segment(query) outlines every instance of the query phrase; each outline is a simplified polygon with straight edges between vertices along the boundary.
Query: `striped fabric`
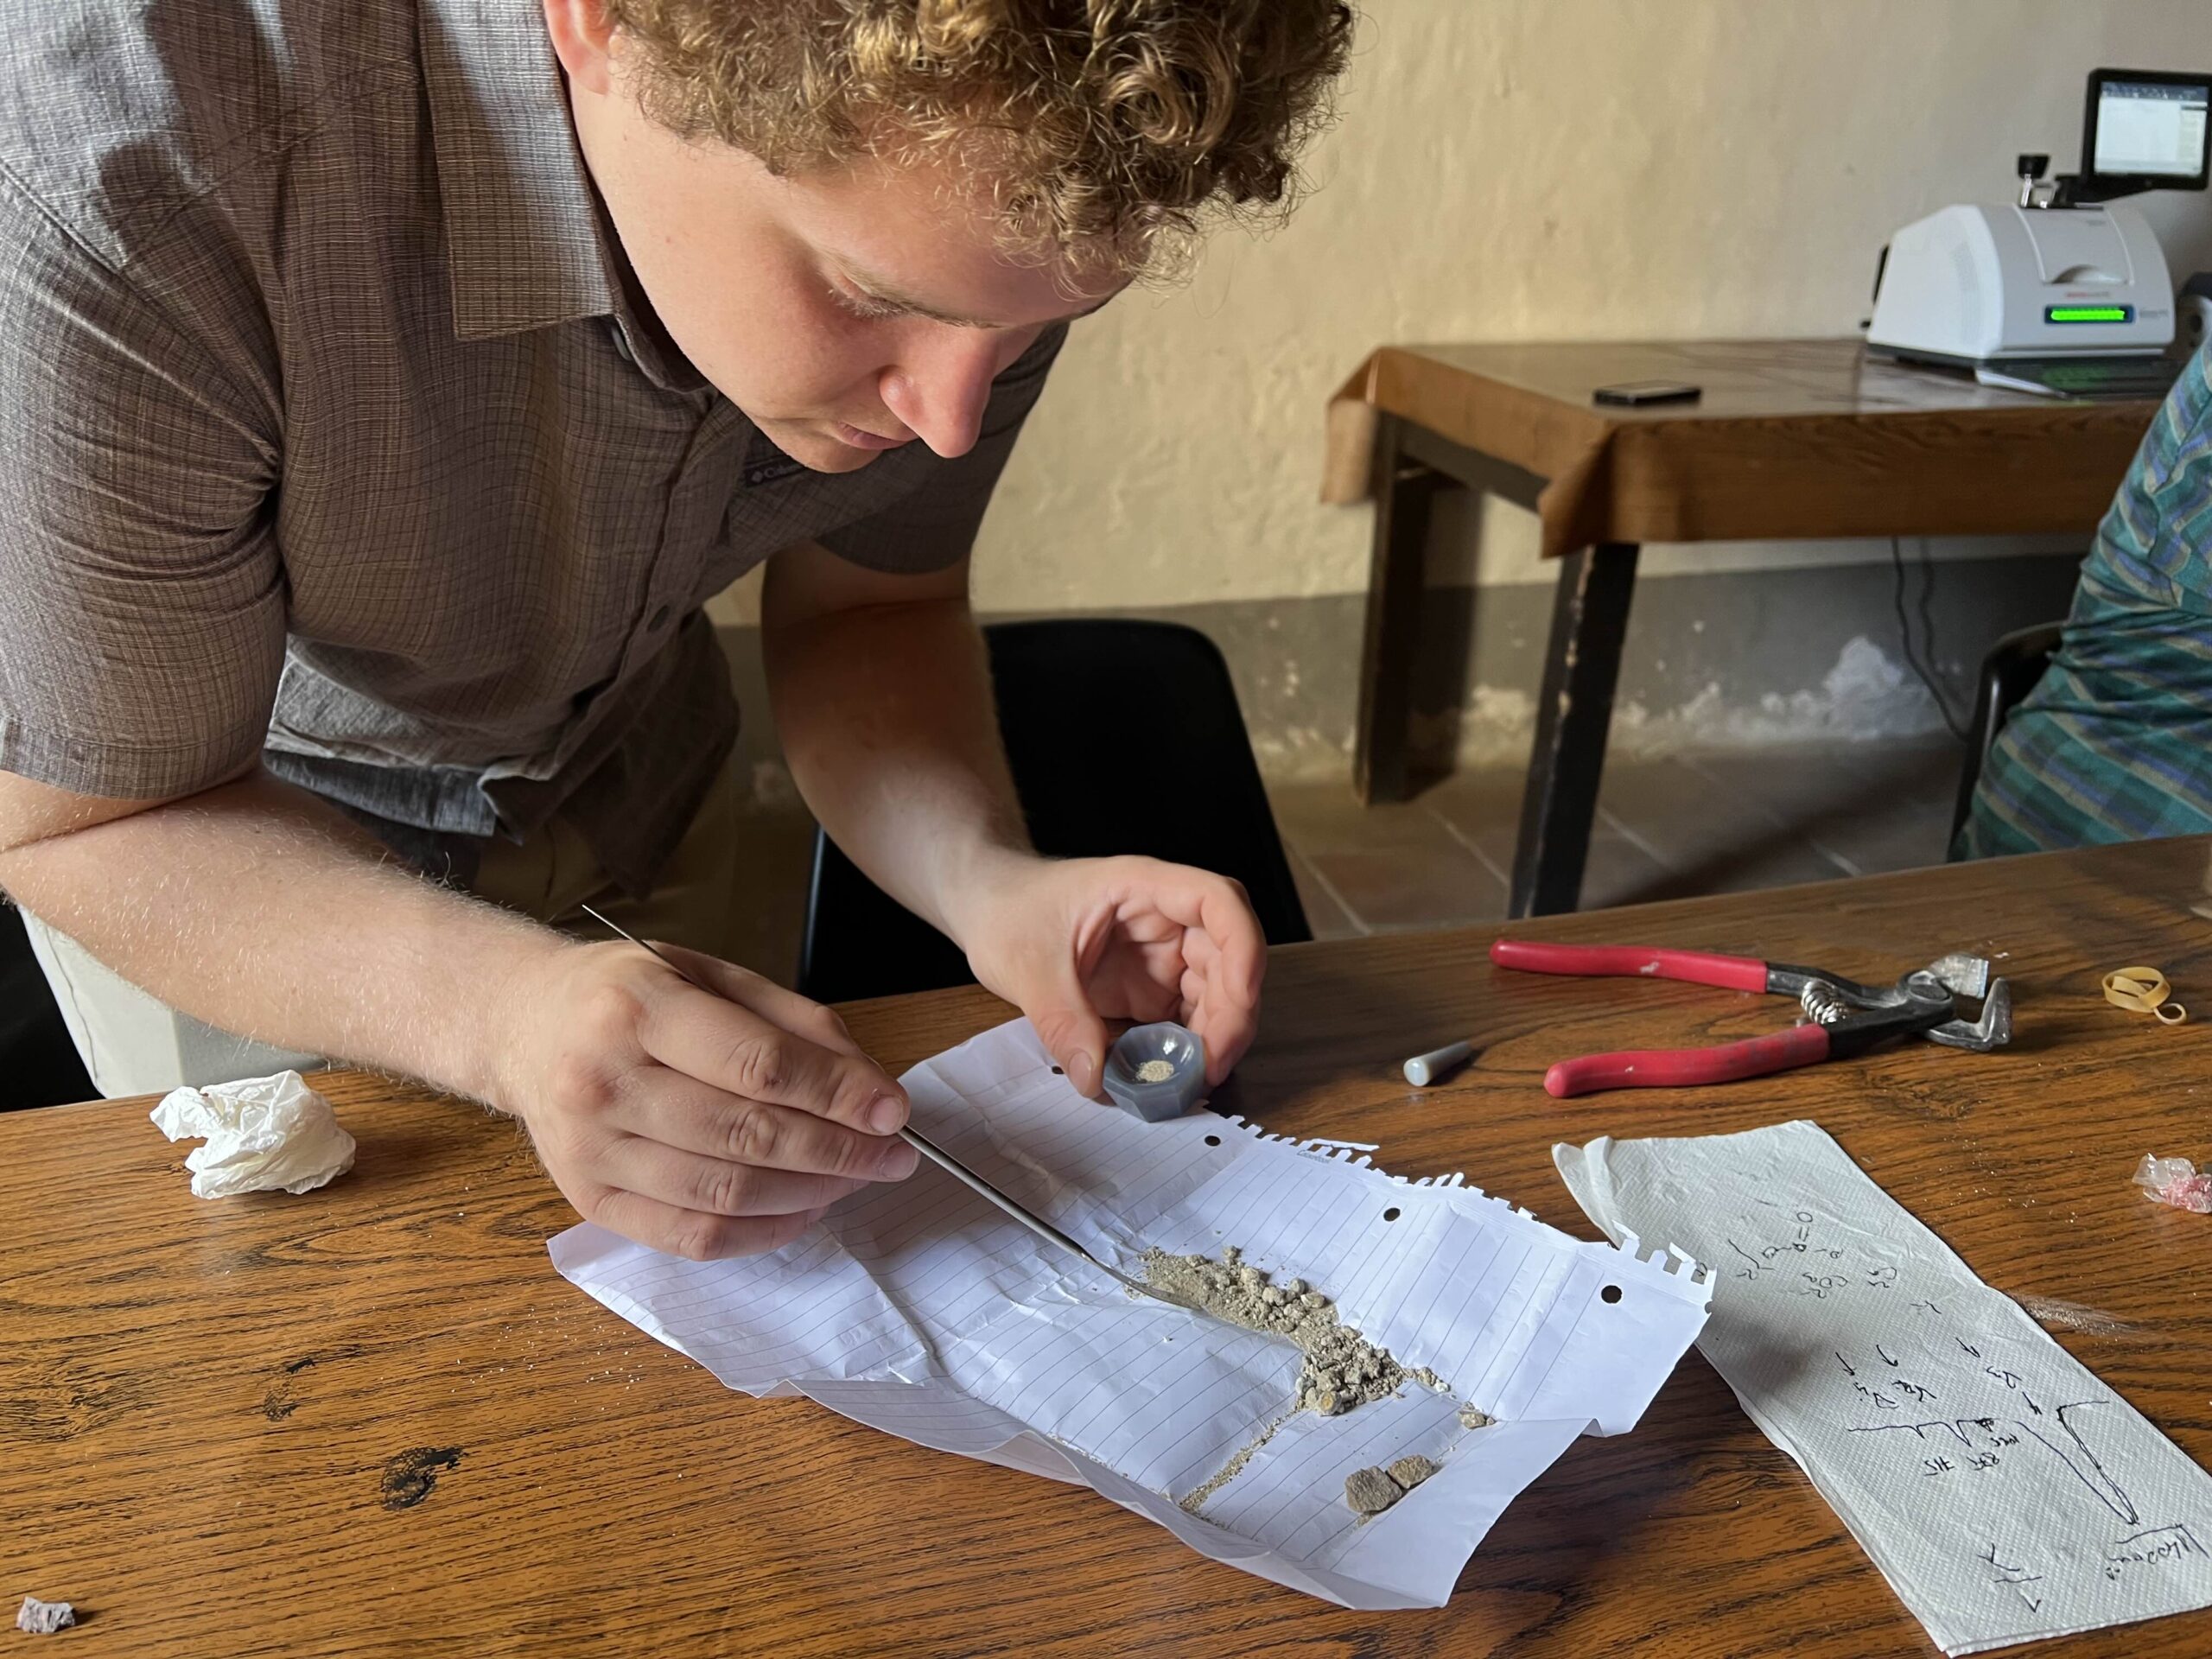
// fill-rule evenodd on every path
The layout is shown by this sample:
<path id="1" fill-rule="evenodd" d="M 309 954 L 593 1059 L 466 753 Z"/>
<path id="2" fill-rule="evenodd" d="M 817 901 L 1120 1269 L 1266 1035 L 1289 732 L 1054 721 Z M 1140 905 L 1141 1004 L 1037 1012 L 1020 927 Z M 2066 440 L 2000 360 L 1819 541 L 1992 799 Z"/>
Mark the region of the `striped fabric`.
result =
<path id="1" fill-rule="evenodd" d="M 1985 766 L 1955 854 L 1966 858 L 2212 831 L 2212 346 L 2190 363 L 2152 426 L 2085 561 L 2062 645 L 2047 674 L 2007 721 Z"/>

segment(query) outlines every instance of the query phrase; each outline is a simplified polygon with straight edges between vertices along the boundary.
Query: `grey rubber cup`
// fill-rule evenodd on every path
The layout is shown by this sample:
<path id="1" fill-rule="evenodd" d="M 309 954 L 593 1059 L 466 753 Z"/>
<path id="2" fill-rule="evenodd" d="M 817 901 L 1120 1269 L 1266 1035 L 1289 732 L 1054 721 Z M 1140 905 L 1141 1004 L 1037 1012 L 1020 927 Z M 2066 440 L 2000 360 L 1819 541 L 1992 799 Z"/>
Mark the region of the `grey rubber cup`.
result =
<path id="1" fill-rule="evenodd" d="M 1103 1069 L 1103 1086 L 1111 1100 L 1147 1121 L 1157 1122 L 1180 1116 L 1207 1094 L 1203 1041 L 1178 1023 L 1159 1022 L 1134 1027 L 1117 1039 L 1110 1048 Z M 1165 1059 L 1176 1068 L 1173 1077 L 1156 1083 L 1140 1082 L 1137 1071 L 1147 1062 Z"/>

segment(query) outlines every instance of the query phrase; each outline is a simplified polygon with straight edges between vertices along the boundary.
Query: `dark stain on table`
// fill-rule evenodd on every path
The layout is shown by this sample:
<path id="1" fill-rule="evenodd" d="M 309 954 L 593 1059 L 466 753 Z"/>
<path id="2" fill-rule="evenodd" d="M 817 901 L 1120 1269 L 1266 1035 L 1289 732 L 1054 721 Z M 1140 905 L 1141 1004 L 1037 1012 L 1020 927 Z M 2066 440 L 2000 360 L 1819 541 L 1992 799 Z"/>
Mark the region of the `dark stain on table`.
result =
<path id="1" fill-rule="evenodd" d="M 304 1355 L 281 1366 L 283 1376 L 265 1390 L 262 1404 L 263 1414 L 271 1421 L 281 1421 L 289 1417 L 299 1404 L 289 1382 L 283 1379 L 296 1377 L 324 1362 L 358 1357 L 366 1351 L 359 1344 L 347 1344 Z"/>
<path id="2" fill-rule="evenodd" d="M 359 1344 L 346 1344 L 315 1353 L 309 1353 L 285 1364 L 283 1369 L 287 1376 L 295 1376 L 324 1361 L 359 1357 L 365 1351 Z"/>
<path id="3" fill-rule="evenodd" d="M 421 1446 L 408 1449 L 386 1461 L 381 1481 L 384 1507 L 395 1510 L 412 1508 L 424 1501 L 435 1489 L 439 1474 L 455 1467 L 462 1457 L 461 1446 Z"/>

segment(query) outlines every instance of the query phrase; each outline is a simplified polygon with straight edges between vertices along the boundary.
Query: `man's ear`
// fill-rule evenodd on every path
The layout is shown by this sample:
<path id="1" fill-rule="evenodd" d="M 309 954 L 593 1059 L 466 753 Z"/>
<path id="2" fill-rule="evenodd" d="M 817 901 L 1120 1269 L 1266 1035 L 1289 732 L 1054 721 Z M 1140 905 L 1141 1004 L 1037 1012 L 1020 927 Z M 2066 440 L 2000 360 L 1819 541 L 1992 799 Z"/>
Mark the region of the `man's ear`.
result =
<path id="1" fill-rule="evenodd" d="M 614 27 L 607 14 L 604 0 L 541 0 L 553 47 L 573 88 L 605 97 L 612 89 L 612 39 Z"/>

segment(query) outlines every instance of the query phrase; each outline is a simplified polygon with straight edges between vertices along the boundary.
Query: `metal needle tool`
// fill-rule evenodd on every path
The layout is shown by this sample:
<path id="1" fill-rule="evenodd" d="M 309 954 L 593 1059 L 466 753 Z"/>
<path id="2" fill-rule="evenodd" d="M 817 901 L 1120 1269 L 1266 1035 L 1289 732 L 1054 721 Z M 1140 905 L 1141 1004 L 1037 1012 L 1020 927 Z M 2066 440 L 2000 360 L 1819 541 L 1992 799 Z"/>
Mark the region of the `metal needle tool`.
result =
<path id="1" fill-rule="evenodd" d="M 907 1125 L 896 1133 L 917 1151 L 978 1195 L 1047 1242 L 1085 1261 L 1130 1290 L 1142 1295 L 1182 1306 L 1185 1304 L 1122 1273 L 1091 1255 L 1071 1238 L 1003 1192 Z M 718 995 L 652 945 L 632 934 L 586 903 L 579 907 L 614 933 L 645 950 L 696 988 L 711 995 Z"/>

